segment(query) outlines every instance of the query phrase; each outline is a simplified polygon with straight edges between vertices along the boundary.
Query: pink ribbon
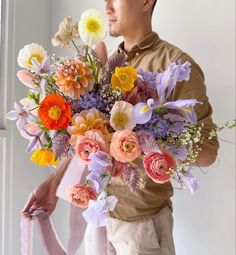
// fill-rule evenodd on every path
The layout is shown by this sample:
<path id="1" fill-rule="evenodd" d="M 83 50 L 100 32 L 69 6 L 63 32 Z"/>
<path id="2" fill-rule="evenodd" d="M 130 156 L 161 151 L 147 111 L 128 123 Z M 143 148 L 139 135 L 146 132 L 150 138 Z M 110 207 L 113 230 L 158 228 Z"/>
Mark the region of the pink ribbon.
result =
<path id="1" fill-rule="evenodd" d="M 37 223 L 42 246 L 45 254 L 52 255 L 74 255 L 79 248 L 83 240 L 87 224 L 85 220 L 82 215 L 83 209 L 77 207 L 71 204 L 70 212 L 69 235 L 68 243 L 65 249 L 59 240 L 50 217 L 43 211 L 39 211 L 35 216 Z M 68 186 L 82 182 L 83 182 L 87 174 L 87 167 L 75 156 L 71 161 L 58 187 L 57 192 L 57 196 L 63 199 L 67 200 L 66 193 L 65 191 Z M 106 233 L 105 228 L 91 229 L 90 225 L 90 232 L 89 242 L 90 249 L 89 255 L 106 255 Z M 28 220 L 26 217 L 22 216 L 20 225 L 21 227 L 21 255 L 32 255 L 33 243 L 32 244 L 33 236 L 33 221 Z"/>

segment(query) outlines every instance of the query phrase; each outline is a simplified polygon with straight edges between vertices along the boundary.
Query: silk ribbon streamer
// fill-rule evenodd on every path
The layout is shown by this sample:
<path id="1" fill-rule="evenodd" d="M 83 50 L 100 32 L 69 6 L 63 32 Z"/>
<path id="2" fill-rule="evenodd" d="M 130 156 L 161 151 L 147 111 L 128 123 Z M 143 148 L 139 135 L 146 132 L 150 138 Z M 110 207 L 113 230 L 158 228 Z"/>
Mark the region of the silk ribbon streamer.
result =
<path id="1" fill-rule="evenodd" d="M 45 254 L 52 255 L 74 255 L 79 248 L 83 240 L 87 224 L 85 220 L 82 215 L 82 213 L 85 209 L 79 208 L 71 204 L 70 212 L 69 235 L 67 249 L 65 249 L 59 240 L 57 234 L 50 218 L 46 213 L 42 212 L 35 216 L 37 223 L 42 246 Z M 84 181 L 86 176 L 88 172 L 87 167 L 76 157 L 74 157 L 67 168 L 61 182 L 58 187 L 57 192 L 57 196 L 68 201 L 65 190 L 69 185 L 73 185 Z M 87 241 L 90 247 L 89 255 L 106 255 L 106 244 L 107 240 L 105 227 L 95 229 L 89 226 L 89 230 L 90 234 Z M 32 255 L 33 245 L 33 221 L 28 220 L 26 217 L 22 216 L 21 219 L 21 255 Z"/>

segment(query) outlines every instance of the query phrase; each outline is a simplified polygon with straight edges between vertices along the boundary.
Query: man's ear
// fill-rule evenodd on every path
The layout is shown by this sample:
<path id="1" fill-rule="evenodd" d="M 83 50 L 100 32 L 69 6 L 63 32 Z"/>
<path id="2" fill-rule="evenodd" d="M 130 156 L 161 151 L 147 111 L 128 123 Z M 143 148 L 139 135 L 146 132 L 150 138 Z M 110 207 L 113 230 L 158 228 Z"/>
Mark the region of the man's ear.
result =
<path id="1" fill-rule="evenodd" d="M 144 9 L 142 10 L 147 11 L 151 9 L 152 9 L 153 3 L 154 5 L 155 0 L 144 0 Z"/>

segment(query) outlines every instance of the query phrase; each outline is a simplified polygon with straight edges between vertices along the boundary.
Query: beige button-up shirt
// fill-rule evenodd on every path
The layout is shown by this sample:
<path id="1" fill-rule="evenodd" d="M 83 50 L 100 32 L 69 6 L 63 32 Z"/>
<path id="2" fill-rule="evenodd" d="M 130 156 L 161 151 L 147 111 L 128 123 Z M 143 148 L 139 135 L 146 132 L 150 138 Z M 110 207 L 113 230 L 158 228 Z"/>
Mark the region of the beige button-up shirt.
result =
<path id="1" fill-rule="evenodd" d="M 204 76 L 202 71 L 192 58 L 180 49 L 159 38 L 159 36 L 154 32 L 152 32 L 142 40 L 139 44 L 135 46 L 127 53 L 124 50 L 124 43 L 120 44 L 117 51 L 114 54 L 121 52 L 125 53 L 126 59 L 126 64 L 145 71 L 154 71 L 163 72 L 172 63 L 180 59 L 183 63 L 188 60 L 191 64 L 191 71 L 189 80 L 178 84 L 173 91 L 169 99 L 171 101 L 179 99 L 194 98 L 203 103 L 195 106 L 198 122 L 204 122 L 204 127 L 202 131 L 203 136 L 206 137 L 205 141 L 202 146 L 204 150 L 206 150 L 216 155 L 220 144 L 219 143 L 216 137 L 210 140 L 207 139 L 210 128 L 211 129 L 215 126 L 212 120 L 212 109 L 206 94 L 206 87 L 204 81 Z M 119 199 L 115 209 L 110 215 L 111 216 L 126 221 L 137 221 L 154 215 L 159 212 L 162 208 L 168 205 L 172 208 L 171 196 L 173 196 L 173 188 L 171 183 L 160 184 L 154 183 L 149 177 L 144 189 L 135 191 L 133 193 L 128 190 L 126 185 L 120 177 L 112 178 L 111 184 L 108 187 L 108 195 L 114 195 Z"/>

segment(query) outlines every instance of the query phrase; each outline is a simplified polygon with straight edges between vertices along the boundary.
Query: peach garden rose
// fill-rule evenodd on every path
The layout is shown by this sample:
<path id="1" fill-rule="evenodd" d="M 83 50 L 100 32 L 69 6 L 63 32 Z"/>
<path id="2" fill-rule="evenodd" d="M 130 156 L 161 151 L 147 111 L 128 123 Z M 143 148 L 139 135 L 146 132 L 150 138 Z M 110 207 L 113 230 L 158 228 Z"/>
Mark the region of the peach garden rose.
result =
<path id="1" fill-rule="evenodd" d="M 121 162 L 124 163 L 132 161 L 139 157 L 141 154 L 141 152 L 138 140 L 136 133 L 126 129 L 124 130 L 115 132 L 112 138 L 110 148 L 110 153 L 116 160 Z"/>
<path id="2" fill-rule="evenodd" d="M 89 163 L 90 161 L 89 157 L 91 153 L 95 153 L 96 151 L 101 150 L 105 152 L 108 152 L 108 148 L 107 144 L 103 135 L 100 131 L 96 130 L 88 130 L 90 131 L 86 131 L 84 135 L 81 135 L 77 136 L 76 144 L 75 147 L 76 155 L 85 163 Z"/>
<path id="3" fill-rule="evenodd" d="M 91 188 L 91 187 L 78 184 L 74 185 L 71 185 L 67 190 L 67 194 L 70 202 L 75 205 L 79 207 L 84 208 L 88 207 L 88 204 L 89 200 L 96 200 L 97 196 L 96 192 Z"/>

